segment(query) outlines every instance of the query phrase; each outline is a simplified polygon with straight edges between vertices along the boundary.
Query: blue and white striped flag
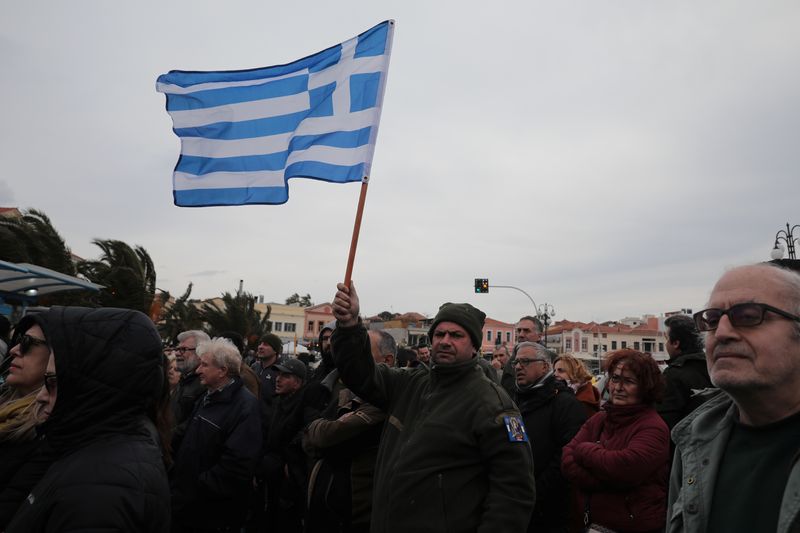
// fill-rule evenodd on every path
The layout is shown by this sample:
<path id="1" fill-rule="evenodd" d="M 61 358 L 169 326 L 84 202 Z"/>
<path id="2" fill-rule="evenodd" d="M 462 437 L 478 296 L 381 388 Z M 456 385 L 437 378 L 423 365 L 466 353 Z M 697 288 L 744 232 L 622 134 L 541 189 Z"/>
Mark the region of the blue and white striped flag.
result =
<path id="1" fill-rule="evenodd" d="M 198 206 L 285 203 L 288 199 L 288 178 L 304 177 L 339 183 L 359 181 L 369 175 L 375 146 L 391 50 L 394 21 L 388 20 L 350 40 L 289 64 L 249 70 L 208 72 L 172 71 L 157 78 L 157 90 L 166 94 L 166 107 L 173 121 L 173 130 L 181 139 L 181 153 L 173 175 L 174 201 L 177 206 Z"/>

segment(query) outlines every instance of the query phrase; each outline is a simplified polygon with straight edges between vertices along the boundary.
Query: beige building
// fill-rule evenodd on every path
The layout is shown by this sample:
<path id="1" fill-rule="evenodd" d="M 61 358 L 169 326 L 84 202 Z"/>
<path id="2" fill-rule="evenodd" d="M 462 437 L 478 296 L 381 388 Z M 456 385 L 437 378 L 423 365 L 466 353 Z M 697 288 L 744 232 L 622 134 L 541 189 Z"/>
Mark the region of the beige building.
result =
<path id="1" fill-rule="evenodd" d="M 569 353 L 584 361 L 591 371 L 599 373 L 602 357 L 608 352 L 620 349 L 629 348 L 650 354 L 658 362 L 666 361 L 669 357 L 665 348 L 665 339 L 662 319 L 649 315 L 642 318 L 626 318 L 618 322 L 596 323 L 586 323 L 566 321 L 558 321 L 549 328 L 547 347 L 558 353 Z"/>
<path id="2" fill-rule="evenodd" d="M 302 341 L 305 321 L 305 308 L 298 305 L 288 305 L 272 302 L 268 303 L 256 303 L 255 308 L 263 317 L 268 305 L 271 310 L 269 320 L 271 332 L 277 335 L 284 343 L 297 339 Z"/>

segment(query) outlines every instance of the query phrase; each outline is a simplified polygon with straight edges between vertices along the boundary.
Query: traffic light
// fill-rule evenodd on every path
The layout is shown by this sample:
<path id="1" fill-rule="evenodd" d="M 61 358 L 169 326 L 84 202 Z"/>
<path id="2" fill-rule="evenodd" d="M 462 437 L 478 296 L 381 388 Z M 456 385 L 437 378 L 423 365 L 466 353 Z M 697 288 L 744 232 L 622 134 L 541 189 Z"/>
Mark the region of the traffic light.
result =
<path id="1" fill-rule="evenodd" d="M 475 278 L 475 293 L 489 293 L 489 280 L 486 278 Z"/>

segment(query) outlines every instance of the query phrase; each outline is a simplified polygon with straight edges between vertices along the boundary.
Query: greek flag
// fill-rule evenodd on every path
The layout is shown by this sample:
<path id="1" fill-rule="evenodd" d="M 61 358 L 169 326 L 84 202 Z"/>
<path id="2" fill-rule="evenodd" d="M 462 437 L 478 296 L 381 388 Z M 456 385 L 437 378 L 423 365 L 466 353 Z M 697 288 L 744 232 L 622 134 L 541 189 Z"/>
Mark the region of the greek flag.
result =
<path id="1" fill-rule="evenodd" d="M 156 90 L 166 95 L 166 108 L 173 121 L 173 131 L 181 140 L 181 151 L 173 176 L 174 204 L 180 206 L 200 206 L 285 203 L 288 199 L 288 178 L 303 177 L 338 183 L 359 181 L 369 176 L 376 140 L 392 44 L 394 21 L 388 20 L 345 42 L 289 64 L 248 70 L 207 72 L 173 71 L 158 77 Z"/>

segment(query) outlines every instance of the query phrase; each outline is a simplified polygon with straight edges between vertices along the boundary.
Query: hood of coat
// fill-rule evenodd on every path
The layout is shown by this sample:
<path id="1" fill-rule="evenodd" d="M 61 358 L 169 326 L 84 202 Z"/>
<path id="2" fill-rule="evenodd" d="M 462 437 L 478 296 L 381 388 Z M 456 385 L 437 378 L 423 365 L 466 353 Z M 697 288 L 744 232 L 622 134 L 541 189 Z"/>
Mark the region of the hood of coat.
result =
<path id="1" fill-rule="evenodd" d="M 51 415 L 42 428 L 51 444 L 63 452 L 103 435 L 134 432 L 141 427 L 142 417 L 154 410 L 166 387 L 161 340 L 151 320 L 139 311 L 110 308 L 52 307 L 43 317 L 45 333 L 54 355 L 58 385 L 57 399 Z"/>

